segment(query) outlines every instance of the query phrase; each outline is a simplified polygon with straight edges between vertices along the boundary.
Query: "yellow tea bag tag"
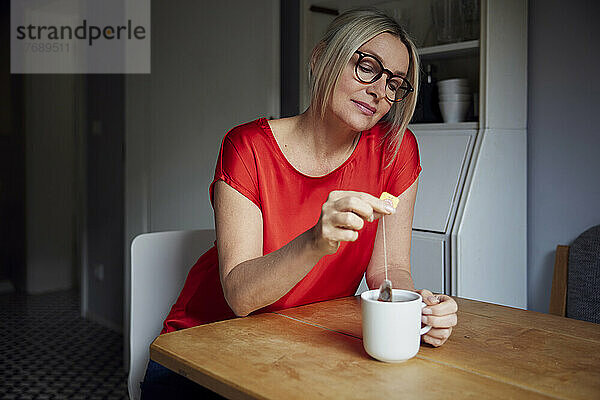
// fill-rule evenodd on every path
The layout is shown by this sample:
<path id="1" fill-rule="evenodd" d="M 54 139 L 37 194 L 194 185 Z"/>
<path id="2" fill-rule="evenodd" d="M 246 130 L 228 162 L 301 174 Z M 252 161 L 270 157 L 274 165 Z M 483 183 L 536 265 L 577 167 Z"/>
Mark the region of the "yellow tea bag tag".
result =
<path id="1" fill-rule="evenodd" d="M 397 208 L 398 202 L 399 204 L 399 199 L 391 194 L 386 192 L 383 192 L 380 197 L 380 199 L 385 201 L 391 204 L 394 208 L 394 209 Z"/>

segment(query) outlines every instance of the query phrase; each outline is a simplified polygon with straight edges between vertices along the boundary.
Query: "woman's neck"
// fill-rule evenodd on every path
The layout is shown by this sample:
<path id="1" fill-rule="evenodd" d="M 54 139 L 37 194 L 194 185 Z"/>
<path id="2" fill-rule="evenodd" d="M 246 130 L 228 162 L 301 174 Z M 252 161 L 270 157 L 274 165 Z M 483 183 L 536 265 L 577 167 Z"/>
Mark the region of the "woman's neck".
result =
<path id="1" fill-rule="evenodd" d="M 336 157 L 348 155 L 353 151 L 361 133 L 354 131 L 345 124 L 334 115 L 327 115 L 322 120 L 316 111 L 310 106 L 303 114 L 300 114 L 293 132 L 297 137 L 298 143 L 305 143 L 307 150 L 317 157 Z"/>

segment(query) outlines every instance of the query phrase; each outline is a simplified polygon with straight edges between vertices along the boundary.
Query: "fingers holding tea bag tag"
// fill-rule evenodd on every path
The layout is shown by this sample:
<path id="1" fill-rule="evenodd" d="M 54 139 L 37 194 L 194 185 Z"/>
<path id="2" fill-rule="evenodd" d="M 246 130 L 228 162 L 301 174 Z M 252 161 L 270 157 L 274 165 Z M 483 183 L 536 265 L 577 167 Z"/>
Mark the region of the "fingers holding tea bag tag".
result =
<path id="1" fill-rule="evenodd" d="M 386 202 L 391 205 L 394 209 L 396 209 L 399 203 L 399 198 L 389 193 L 385 192 L 383 192 L 380 197 L 380 199 Z"/>
<path id="2" fill-rule="evenodd" d="M 381 220 L 382 224 L 383 242 L 384 260 L 385 278 L 381 285 L 379 289 L 379 294 L 378 301 L 387 302 L 392 302 L 392 282 L 388 280 L 387 267 L 387 254 L 386 237 L 385 220 L 385 216 L 382 216 Z M 398 198 L 384 191 L 379 198 L 384 201 L 390 205 L 395 209 L 399 202 Z"/>

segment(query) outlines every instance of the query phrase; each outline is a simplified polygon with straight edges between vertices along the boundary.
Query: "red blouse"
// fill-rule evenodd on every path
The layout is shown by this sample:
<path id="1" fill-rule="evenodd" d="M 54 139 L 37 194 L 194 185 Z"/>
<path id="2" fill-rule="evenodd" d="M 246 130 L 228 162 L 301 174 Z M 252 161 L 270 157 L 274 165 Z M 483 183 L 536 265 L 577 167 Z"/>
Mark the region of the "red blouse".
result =
<path id="1" fill-rule="evenodd" d="M 348 190 L 366 192 L 378 197 L 384 190 L 398 196 L 414 182 L 421 170 L 417 142 L 412 132 L 406 130 L 398 153 L 391 166 L 386 169 L 387 160 L 380 140 L 386 128 L 380 123 L 362 134 L 351 156 L 335 170 L 321 177 L 310 177 L 296 170 L 283 155 L 265 117 L 233 128 L 224 138 L 217 162 L 214 180 L 210 186 L 210 197 L 212 203 L 214 183 L 219 180 L 224 181 L 257 205 L 263 214 L 263 254 L 267 254 L 280 248 L 317 223 L 322 205 L 332 190 Z M 354 294 L 370 261 L 377 228 L 375 223 L 365 223 L 356 242 L 343 242 L 335 254 L 323 257 L 299 283 L 277 301 L 256 312 L 273 311 Z M 234 317 L 224 298 L 220 281 L 217 250 L 215 246 L 200 257 L 189 273 L 181 293 L 164 322 L 163 333 Z"/>

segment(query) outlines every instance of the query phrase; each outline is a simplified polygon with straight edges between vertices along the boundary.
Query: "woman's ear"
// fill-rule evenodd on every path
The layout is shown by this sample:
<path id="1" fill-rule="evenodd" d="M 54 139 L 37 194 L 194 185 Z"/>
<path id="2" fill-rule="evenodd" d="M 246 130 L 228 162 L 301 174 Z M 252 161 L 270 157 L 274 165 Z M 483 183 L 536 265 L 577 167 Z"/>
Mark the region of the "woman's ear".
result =
<path id="1" fill-rule="evenodd" d="M 322 41 L 320 41 L 313 49 L 311 54 L 310 65 L 311 73 L 315 74 L 314 73 L 314 68 L 317 62 L 320 58 L 321 57 L 326 46 L 326 44 Z"/>

